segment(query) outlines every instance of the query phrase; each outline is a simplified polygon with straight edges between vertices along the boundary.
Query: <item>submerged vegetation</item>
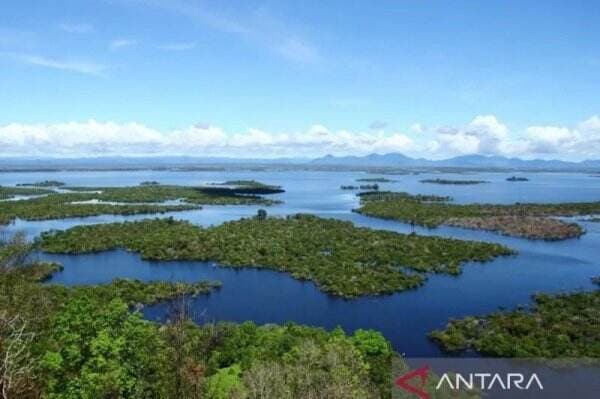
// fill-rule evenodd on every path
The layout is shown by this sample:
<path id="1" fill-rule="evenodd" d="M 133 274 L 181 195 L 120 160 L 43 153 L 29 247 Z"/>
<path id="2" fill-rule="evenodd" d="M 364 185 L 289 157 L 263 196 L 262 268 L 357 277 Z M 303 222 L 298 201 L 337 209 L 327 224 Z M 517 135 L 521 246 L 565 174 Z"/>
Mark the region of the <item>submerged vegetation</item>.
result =
<path id="1" fill-rule="evenodd" d="M 79 398 L 256 399 L 264 398 L 365 399 L 391 398 L 390 378 L 394 356 L 390 344 L 379 332 L 358 329 L 351 337 L 338 328 L 330 332 L 321 329 L 293 324 L 257 326 L 251 322 L 241 324 L 225 323 L 196 325 L 187 317 L 185 305 L 176 306 L 166 324 L 162 325 L 144 320 L 139 312 L 131 312 L 140 303 L 151 303 L 186 294 L 208 293 L 215 283 L 177 284 L 117 280 L 111 284 L 71 288 L 37 282 L 38 272 L 26 264 L 9 265 L 3 257 L 0 266 L 0 356 L 3 360 L 0 381 L 3 397 L 30 399 L 42 397 L 61 399 Z M 0 243 L 0 253 L 22 253 L 23 243 L 18 240 L 10 243 Z"/>
<path id="2" fill-rule="evenodd" d="M 383 294 L 417 287 L 424 282 L 427 272 L 460 274 L 460 263 L 468 261 L 487 261 L 496 256 L 511 254 L 510 250 L 500 245 L 432 237 L 425 237 L 354 227 L 352 223 L 306 215 L 297 215 L 284 218 L 254 218 L 225 223 L 216 227 L 204 228 L 171 219 L 160 219 L 89 226 L 78 226 L 63 232 L 46 233 L 39 244 L 44 251 L 58 253 L 83 253 L 123 248 L 140 253 L 144 259 L 216 261 L 224 266 L 269 268 L 290 273 L 294 278 L 313 281 L 324 291 L 338 296 L 349 297 L 371 294 Z"/>
<path id="3" fill-rule="evenodd" d="M 475 185 L 480 184 L 489 183 L 488 181 L 478 180 L 465 180 L 443 179 L 437 178 L 435 179 L 428 179 L 420 180 L 421 183 L 428 183 L 444 185 Z"/>
<path id="4" fill-rule="evenodd" d="M 461 351 L 471 348 L 486 355 L 502 357 L 575 358 L 600 358 L 600 290 L 597 291 L 555 295 L 539 294 L 534 297 L 535 306 L 530 310 L 522 309 L 498 312 L 482 317 L 469 317 L 459 320 L 451 320 L 444 330 L 431 332 L 429 337 L 438 343 L 447 351 Z"/>
<path id="5" fill-rule="evenodd" d="M 570 216 L 587 215 L 600 213 L 600 202 L 543 204 L 527 203 L 507 205 L 483 204 L 456 204 L 450 203 L 448 198 L 431 196 L 416 196 L 405 193 L 380 192 L 382 193 L 366 193 L 361 196 L 361 207 L 356 211 L 366 215 L 387 219 L 392 219 L 433 228 L 443 224 L 468 228 L 495 231 L 508 235 L 534 239 L 557 240 L 581 236 L 585 232 L 578 224 L 566 222 L 552 217 L 557 216 Z"/>

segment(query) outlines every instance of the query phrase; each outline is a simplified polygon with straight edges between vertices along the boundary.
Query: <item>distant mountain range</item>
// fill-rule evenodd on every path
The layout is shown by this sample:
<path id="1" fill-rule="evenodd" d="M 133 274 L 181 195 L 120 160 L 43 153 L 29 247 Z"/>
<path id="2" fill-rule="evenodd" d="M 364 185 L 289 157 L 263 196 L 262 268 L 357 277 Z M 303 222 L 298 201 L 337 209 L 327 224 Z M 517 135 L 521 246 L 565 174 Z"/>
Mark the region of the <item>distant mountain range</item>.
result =
<path id="1" fill-rule="evenodd" d="M 345 166 L 384 167 L 404 167 L 408 168 L 417 167 L 439 167 L 462 168 L 487 168 L 510 169 L 537 169 L 560 170 L 585 169 L 600 169 L 600 160 L 590 160 L 579 162 L 572 162 L 557 160 L 527 160 L 497 156 L 471 155 L 460 156 L 443 160 L 429 160 L 422 158 L 412 158 L 399 153 L 390 153 L 388 154 L 372 154 L 364 156 L 348 156 L 338 157 L 330 155 L 310 161 L 312 165 Z"/>
<path id="2" fill-rule="evenodd" d="M 97 157 L 75 158 L 34 158 L 0 157 L 0 170 L 69 169 L 112 169 L 189 168 L 198 168 L 202 169 L 219 167 L 286 166 L 292 167 L 325 168 L 341 167 L 352 168 L 376 167 L 397 168 L 454 168 L 477 169 L 551 170 L 587 170 L 600 171 L 600 160 L 590 160 L 579 162 L 572 162 L 557 160 L 527 160 L 497 156 L 471 155 L 462 156 L 441 160 L 430 160 L 423 158 L 412 158 L 400 153 L 389 153 L 387 154 L 373 154 L 362 156 L 335 156 L 329 155 L 314 159 L 304 158 L 248 159 L 221 157 L 193 157 L 171 156 L 133 157 Z"/>

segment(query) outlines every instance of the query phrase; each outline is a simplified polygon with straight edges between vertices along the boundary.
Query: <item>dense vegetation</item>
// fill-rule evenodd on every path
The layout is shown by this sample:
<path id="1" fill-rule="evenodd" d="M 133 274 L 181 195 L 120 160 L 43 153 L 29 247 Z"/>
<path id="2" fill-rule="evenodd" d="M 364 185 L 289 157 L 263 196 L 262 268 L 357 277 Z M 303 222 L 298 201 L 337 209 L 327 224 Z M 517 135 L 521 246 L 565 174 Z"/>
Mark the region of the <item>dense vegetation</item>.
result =
<path id="1" fill-rule="evenodd" d="M 120 205 L 104 203 L 84 203 L 97 198 L 96 194 L 78 193 L 54 193 L 41 197 L 17 201 L 0 201 L 0 224 L 7 224 L 17 218 L 28 220 L 41 220 L 58 219 L 72 217 L 82 217 L 109 214 L 126 215 L 160 213 L 195 209 L 199 209 L 197 205 L 188 204 L 174 205 L 142 204 L 126 204 Z"/>
<path id="2" fill-rule="evenodd" d="M 532 310 L 518 309 L 510 312 L 504 311 L 481 317 L 469 317 L 459 320 L 451 320 L 444 330 L 430 333 L 430 337 L 448 351 L 459 351 L 472 348 L 486 355 L 502 357 L 577 358 L 600 358 L 600 290 L 597 291 L 555 295 L 539 294 L 534 297 L 535 305 Z"/>
<path id="3" fill-rule="evenodd" d="M 424 282 L 426 272 L 460 274 L 460 263 L 467 261 L 487 261 L 496 256 L 510 254 L 510 250 L 500 245 L 404 234 L 353 227 L 352 223 L 306 215 L 298 215 L 285 218 L 264 218 L 244 219 L 204 229 L 185 222 L 168 219 L 160 219 L 89 226 L 78 226 L 63 232 L 44 233 L 40 247 L 47 252 L 80 253 L 122 248 L 141 253 L 145 259 L 166 260 L 213 260 L 230 267 L 264 267 L 291 273 L 295 278 L 313 281 L 323 290 L 332 294 L 347 297 L 369 294 L 382 294 L 416 287 Z"/>
<path id="4" fill-rule="evenodd" d="M 60 181 L 52 180 L 45 180 L 43 181 L 31 183 L 23 183 L 16 185 L 18 186 L 22 186 L 41 187 L 60 187 L 65 186 L 65 183 Z"/>
<path id="5" fill-rule="evenodd" d="M 80 193 L 91 192 L 92 198 L 102 201 L 132 203 L 154 203 L 172 200 L 181 200 L 191 204 L 231 205 L 254 204 L 270 204 L 274 202 L 254 194 L 262 194 L 256 191 L 269 191 L 264 194 L 270 194 L 273 189 L 268 186 L 261 187 L 247 186 L 232 187 L 220 186 L 186 186 L 151 184 L 129 187 L 65 187 L 69 190 Z"/>
<path id="6" fill-rule="evenodd" d="M 16 187 L 0 186 L 0 200 L 8 199 L 12 198 L 16 196 L 27 196 L 42 195 L 51 193 L 54 191 L 46 189 L 29 187 Z"/>
<path id="7" fill-rule="evenodd" d="M 372 191 L 372 190 L 376 191 L 380 188 L 378 184 L 364 184 L 359 186 L 353 185 L 342 185 L 339 187 L 343 190 L 360 190 L 358 189 L 364 190 L 368 190 Z"/>
<path id="8" fill-rule="evenodd" d="M 133 305 L 167 299 L 184 294 L 208 293 L 214 283 L 178 284 L 119 280 L 107 285 L 66 288 L 62 286 L 38 284 L 39 272 L 30 266 L 21 264 L 28 251 L 28 245 L 19 238 L 10 243 L 0 243 L 0 383 L 3 397 L 24 399 L 44 397 L 60 399 L 97 398 L 249 399 L 270 398 L 344 399 L 389 398 L 391 394 L 391 363 L 394 355 L 388 341 L 376 331 L 358 330 L 350 337 L 338 328 L 332 332 L 293 324 L 257 326 L 250 322 L 242 324 L 221 323 L 198 326 L 188 319 L 185 306 L 177 306 L 166 324 L 160 325 L 144 320 L 138 312 L 131 312 Z"/>
<path id="9" fill-rule="evenodd" d="M 277 190 L 271 186 L 242 188 L 200 187 L 161 185 L 154 182 L 143 182 L 143 185 L 132 187 L 64 187 L 71 192 L 59 193 L 47 189 L 30 187 L 0 187 L 0 199 L 10 198 L 15 195 L 34 195 L 47 194 L 43 197 L 25 199 L 21 201 L 0 201 L 0 224 L 6 224 L 17 218 L 28 220 L 43 220 L 73 217 L 93 216 L 103 214 L 112 214 L 125 215 L 159 213 L 198 209 L 200 204 L 230 205 L 253 204 L 269 205 L 276 202 L 254 194 L 248 194 L 247 191 L 266 191 Z M 171 200 L 182 200 L 184 203 L 171 205 L 159 204 Z"/>
<path id="10" fill-rule="evenodd" d="M 445 185 L 475 185 L 479 184 L 488 183 L 487 181 L 479 180 L 465 180 L 445 179 L 437 178 L 435 179 L 428 179 L 420 180 L 421 183 L 427 183 Z"/>
<path id="11" fill-rule="evenodd" d="M 497 231 L 508 235 L 536 239 L 556 240 L 580 236 L 584 231 L 579 225 L 552 218 L 552 216 L 570 216 L 587 215 L 600 213 L 600 202 L 543 204 L 528 203 L 508 205 L 482 204 L 454 204 L 447 201 L 442 197 L 426 196 L 415 196 L 405 193 L 397 193 L 383 192 L 381 193 L 367 193 L 361 196 L 361 207 L 356 211 L 368 215 L 388 219 L 392 219 L 433 228 L 443 224 L 461 227 Z"/>

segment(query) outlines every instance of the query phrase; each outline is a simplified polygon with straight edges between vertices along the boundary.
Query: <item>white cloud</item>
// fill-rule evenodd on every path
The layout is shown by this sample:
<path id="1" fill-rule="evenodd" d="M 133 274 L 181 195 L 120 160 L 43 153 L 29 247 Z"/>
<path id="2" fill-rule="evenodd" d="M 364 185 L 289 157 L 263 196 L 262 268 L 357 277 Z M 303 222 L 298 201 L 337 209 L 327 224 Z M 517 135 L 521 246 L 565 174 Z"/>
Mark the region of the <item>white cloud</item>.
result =
<path id="1" fill-rule="evenodd" d="M 119 38 L 121 39 L 116 39 L 110 42 L 109 46 L 111 50 L 116 50 L 137 45 L 137 41 L 132 39 L 127 39 Z"/>
<path id="2" fill-rule="evenodd" d="M 508 128 L 503 124 L 499 122 L 495 116 L 491 115 L 486 115 L 482 116 L 476 116 L 467 126 L 460 128 L 444 128 L 438 129 L 437 136 L 437 140 L 438 146 L 441 151 L 446 151 L 451 154 L 484 154 L 488 155 L 505 153 L 509 145 L 509 141 Z"/>
<path id="3" fill-rule="evenodd" d="M 198 123 L 186 128 L 163 132 L 138 123 L 116 123 L 95 121 L 48 124 L 11 124 L 0 127 L 0 156 L 26 156 L 161 155 L 222 156 L 243 158 L 294 156 L 309 157 L 330 154 L 339 155 L 400 152 L 408 155 L 439 159 L 457 155 L 474 154 L 571 159 L 600 159 L 600 117 L 593 116 L 572 128 L 553 126 L 529 126 L 520 134 L 511 133 L 495 116 L 476 116 L 472 121 L 464 126 L 439 129 L 432 136 L 420 134 L 411 136 L 400 132 L 387 134 L 380 130 L 369 129 L 365 132 L 354 132 L 346 130 L 333 131 L 322 125 L 316 124 L 304 131 L 276 133 L 251 128 L 243 132 L 226 132 L 222 128 L 204 123 Z"/>
<path id="4" fill-rule="evenodd" d="M 411 151 L 416 148 L 415 144 L 408 136 L 398 133 L 387 135 L 380 133 L 355 133 L 347 131 L 331 131 L 320 125 L 314 125 L 304 132 L 294 133 L 272 133 L 257 129 L 250 129 L 242 133 L 227 133 L 218 127 L 202 124 L 197 124 L 184 129 L 167 132 L 162 132 L 137 123 L 119 124 L 108 122 L 104 123 L 92 120 L 85 122 L 74 122 L 54 124 L 40 124 L 32 125 L 15 123 L 0 127 L 0 155 L 25 156 L 47 155 L 62 156 L 119 155 L 181 155 L 247 157 L 308 156 L 317 156 L 331 153 L 340 155 L 351 154 L 364 154 L 374 152 Z"/>
<path id="5" fill-rule="evenodd" d="M 32 54 L 8 53 L 0 54 L 0 55 L 4 55 L 23 63 L 31 65 L 66 71 L 89 75 L 100 76 L 106 71 L 107 67 L 101 64 L 93 62 L 74 60 L 58 59 Z"/>
<path id="6" fill-rule="evenodd" d="M 507 126 L 503 124 L 493 115 L 476 116 L 468 125 L 458 128 L 445 128 L 439 129 L 434 140 L 429 144 L 429 148 L 434 148 L 436 152 L 449 156 L 454 155 L 475 154 L 532 157 L 536 156 L 569 159 L 600 158 L 600 120 L 599 116 L 593 116 L 572 128 L 561 126 L 528 126 L 521 134 L 515 133 L 511 134 Z"/>
<path id="7" fill-rule="evenodd" d="M 161 50 L 170 51 L 182 51 L 191 50 L 195 48 L 197 43 L 193 42 L 180 42 L 178 43 L 172 43 L 164 44 L 157 47 Z"/>
<path id="8" fill-rule="evenodd" d="M 421 134 L 427 130 L 427 128 L 420 123 L 415 123 L 410 126 L 410 130 L 415 133 Z"/>
<path id="9" fill-rule="evenodd" d="M 68 33 L 79 34 L 86 34 L 94 32 L 94 26 L 90 24 L 86 23 L 62 23 L 58 25 L 59 29 Z"/>

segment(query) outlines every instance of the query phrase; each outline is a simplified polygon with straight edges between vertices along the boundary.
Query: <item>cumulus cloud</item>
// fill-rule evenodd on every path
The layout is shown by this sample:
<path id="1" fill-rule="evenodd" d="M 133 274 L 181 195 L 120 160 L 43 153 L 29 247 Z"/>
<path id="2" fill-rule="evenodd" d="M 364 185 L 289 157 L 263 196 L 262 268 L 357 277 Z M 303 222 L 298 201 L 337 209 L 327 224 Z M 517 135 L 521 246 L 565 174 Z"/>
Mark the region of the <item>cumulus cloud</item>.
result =
<path id="1" fill-rule="evenodd" d="M 532 157 L 537 156 L 550 156 L 558 158 L 571 159 L 600 158 L 600 120 L 599 116 L 593 116 L 572 128 L 561 126 L 543 126 L 533 125 L 528 127 L 522 132 L 509 132 L 508 127 L 492 115 L 476 116 L 470 123 L 462 127 L 449 127 L 438 129 L 436 136 L 429 144 L 427 148 L 434 148 L 436 152 L 451 155 L 473 154 Z"/>
<path id="2" fill-rule="evenodd" d="M 416 149 L 416 145 L 411 138 L 401 133 L 386 135 L 381 132 L 373 133 L 358 133 L 347 131 L 332 131 L 321 125 L 314 125 L 304 132 L 290 133 L 272 133 L 257 129 L 250 129 L 241 133 L 228 133 L 218 127 L 205 124 L 196 124 L 187 128 L 166 132 L 162 132 L 137 123 L 118 124 L 111 122 L 102 123 L 94 120 L 81 123 L 76 122 L 53 124 L 10 124 L 0 128 L 0 156 L 27 156 L 51 155 L 60 156 L 119 155 L 182 155 L 247 157 L 308 156 L 317 156 L 330 153 L 339 155 L 354 154 L 364 154 L 374 152 L 409 152 Z"/>
<path id="3" fill-rule="evenodd" d="M 529 126 L 521 132 L 510 132 L 508 127 L 492 115 L 482 115 L 463 126 L 442 128 L 435 131 L 426 130 L 420 134 L 405 134 L 401 132 L 385 133 L 382 129 L 359 132 L 344 130 L 330 130 L 326 126 L 315 124 L 304 131 L 275 133 L 253 128 L 240 132 L 228 132 L 219 127 L 204 123 L 197 123 L 185 128 L 168 131 L 160 131 L 138 123 L 120 123 L 94 121 L 47 124 L 11 124 L 0 127 L 0 156 L 53 156 L 164 155 L 218 156 L 246 158 L 253 157 L 314 157 L 329 154 L 340 155 L 400 152 L 408 155 L 439 159 L 459 155 L 473 154 L 570 159 L 574 160 L 600 158 L 600 118 L 595 115 L 571 128 L 558 126 Z"/>
<path id="4" fill-rule="evenodd" d="M 415 123 L 410 126 L 410 130 L 415 133 L 417 133 L 419 134 L 424 132 L 428 129 L 420 123 Z"/>

